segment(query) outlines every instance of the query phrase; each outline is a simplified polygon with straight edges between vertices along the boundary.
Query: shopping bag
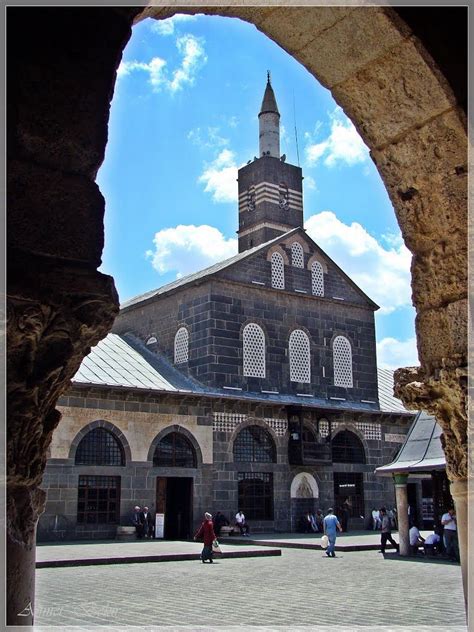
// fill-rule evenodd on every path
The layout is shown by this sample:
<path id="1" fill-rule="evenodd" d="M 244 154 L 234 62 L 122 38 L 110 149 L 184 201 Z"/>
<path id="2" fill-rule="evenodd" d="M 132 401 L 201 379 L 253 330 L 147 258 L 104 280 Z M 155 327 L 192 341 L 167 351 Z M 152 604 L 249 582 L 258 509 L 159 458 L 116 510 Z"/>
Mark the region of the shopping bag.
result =
<path id="1" fill-rule="evenodd" d="M 217 540 L 214 540 L 212 544 L 212 551 L 215 553 L 222 553 L 219 543 Z"/>
<path id="2" fill-rule="evenodd" d="M 323 535 L 321 539 L 321 548 L 323 549 L 327 549 L 329 545 L 329 541 L 327 535 Z"/>

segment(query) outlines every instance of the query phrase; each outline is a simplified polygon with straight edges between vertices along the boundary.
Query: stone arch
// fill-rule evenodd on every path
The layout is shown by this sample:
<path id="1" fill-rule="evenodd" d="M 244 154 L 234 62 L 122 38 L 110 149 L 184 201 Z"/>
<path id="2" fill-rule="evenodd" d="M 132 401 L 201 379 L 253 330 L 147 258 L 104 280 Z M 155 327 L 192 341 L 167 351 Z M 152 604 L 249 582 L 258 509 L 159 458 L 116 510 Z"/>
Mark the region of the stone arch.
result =
<path id="1" fill-rule="evenodd" d="M 335 432 L 331 439 L 331 446 L 333 453 L 333 463 L 345 463 L 366 464 L 367 460 L 367 447 L 361 439 L 359 435 L 351 429 L 343 428 L 338 428 L 336 434 Z M 337 444 L 343 437 L 351 439 L 352 444 L 347 452 L 349 457 L 352 452 L 354 460 L 349 459 L 345 461 L 335 460 L 334 457 L 335 442 Z"/>
<path id="2" fill-rule="evenodd" d="M 163 18 L 173 15 L 177 8 L 100 8 L 92 13 L 77 7 L 62 11 L 41 7 L 27 12 L 9 11 L 8 91 L 9 132 L 8 155 L 9 260 L 8 317 L 8 475 L 13 474 L 8 490 L 7 534 L 10 553 L 7 572 L 7 620 L 10 626 L 20 622 L 17 616 L 27 602 L 34 604 L 34 528 L 42 500 L 34 493 L 42 479 L 45 451 L 60 417 L 54 406 L 88 350 L 109 332 L 119 305 L 112 279 L 97 272 L 102 253 L 104 202 L 94 181 L 104 155 L 109 105 L 122 50 L 131 33 L 131 21 L 149 16 Z M 466 83 L 463 73 L 462 29 L 465 16 L 454 9 L 435 16 L 435 31 L 451 34 L 455 63 L 415 9 L 383 7 L 228 7 L 205 8 L 207 12 L 248 20 L 285 49 L 327 87 L 362 134 L 391 197 L 405 242 L 413 254 L 412 283 L 421 369 L 401 370 L 396 375 L 396 394 L 412 409 L 425 409 L 435 415 L 443 430 L 448 477 L 458 482 L 459 500 L 464 506 L 467 475 L 467 182 Z M 39 438 L 25 450 L 22 434 Z M 73 105 L 80 99 L 84 107 L 72 117 Z M 202 12 L 202 7 L 188 7 L 185 12 Z M 66 66 L 61 62 L 67 54 L 70 63 Z M 52 81 L 37 81 L 46 74 Z M 30 615 L 21 624 L 32 624 Z M 40 360 L 48 355 L 47 366 Z"/>
<path id="3" fill-rule="evenodd" d="M 275 245 L 268 249 L 267 253 L 266 258 L 267 261 L 271 261 L 271 256 L 272 258 L 273 253 L 277 252 L 278 253 L 282 256 L 284 263 L 284 265 L 289 265 L 289 259 L 287 254 L 284 248 L 283 248 L 278 244 Z"/>
<path id="4" fill-rule="evenodd" d="M 233 459 L 234 462 L 240 462 L 235 460 L 235 450 L 237 441 L 243 432 L 253 427 L 256 427 L 262 430 L 268 437 L 270 441 L 271 455 L 271 461 L 255 461 L 251 460 L 251 462 L 258 463 L 278 463 L 278 445 L 276 439 L 276 435 L 269 425 L 264 422 L 260 423 L 254 423 L 258 420 L 249 420 L 240 426 L 234 431 L 231 442 Z"/>
<path id="5" fill-rule="evenodd" d="M 313 496 L 307 496 L 305 497 L 311 497 L 315 499 L 319 499 L 319 487 L 316 480 L 313 475 L 307 472 L 300 472 L 296 474 L 291 483 L 290 490 L 290 498 L 300 498 L 305 496 L 298 495 L 298 493 L 302 486 L 308 486 Z"/>
<path id="6" fill-rule="evenodd" d="M 325 275 L 326 274 L 328 273 L 328 267 L 326 262 L 322 256 L 318 253 L 314 253 L 308 260 L 307 265 L 307 269 L 311 270 L 311 267 L 314 262 L 318 262 L 321 266 Z"/>
<path id="7" fill-rule="evenodd" d="M 193 433 L 186 428 L 178 424 L 174 424 L 161 430 L 152 441 L 147 456 L 147 461 L 153 463 L 153 459 L 156 448 L 160 441 L 166 436 L 174 432 L 182 434 L 191 444 L 194 449 L 196 457 L 196 464 L 197 468 L 201 467 L 203 462 L 202 451 L 198 440 Z"/>
<path id="8" fill-rule="evenodd" d="M 120 444 L 124 452 L 125 464 L 126 466 L 132 459 L 131 451 L 129 443 L 124 433 L 119 428 L 109 421 L 100 419 L 89 423 L 82 428 L 81 428 L 72 441 L 69 450 L 69 459 L 74 462 L 78 446 L 84 437 L 92 430 L 96 428 L 103 428 L 111 432 Z"/>

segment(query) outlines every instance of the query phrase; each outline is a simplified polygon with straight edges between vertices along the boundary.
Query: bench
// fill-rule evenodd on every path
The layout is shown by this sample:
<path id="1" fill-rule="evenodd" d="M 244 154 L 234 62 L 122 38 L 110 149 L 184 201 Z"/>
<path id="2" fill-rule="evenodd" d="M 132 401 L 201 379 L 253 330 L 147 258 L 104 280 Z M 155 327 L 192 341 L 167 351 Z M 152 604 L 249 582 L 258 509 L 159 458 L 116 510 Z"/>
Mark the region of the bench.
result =
<path id="1" fill-rule="evenodd" d="M 224 526 L 220 528 L 220 533 L 219 537 L 228 537 L 232 535 L 236 530 L 237 529 L 231 526 Z"/>
<path id="2" fill-rule="evenodd" d="M 130 541 L 136 539 L 136 530 L 134 526 L 117 526 L 116 533 L 116 539 L 122 541 Z"/>

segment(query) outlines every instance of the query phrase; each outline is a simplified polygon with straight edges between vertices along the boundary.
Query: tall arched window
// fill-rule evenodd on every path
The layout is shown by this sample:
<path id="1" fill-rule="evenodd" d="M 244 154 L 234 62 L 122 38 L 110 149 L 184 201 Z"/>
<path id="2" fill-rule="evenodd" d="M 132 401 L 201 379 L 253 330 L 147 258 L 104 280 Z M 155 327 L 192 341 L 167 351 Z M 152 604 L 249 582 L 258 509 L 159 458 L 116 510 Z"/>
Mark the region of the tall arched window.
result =
<path id="1" fill-rule="evenodd" d="M 334 375 L 334 385 L 342 387 L 351 388 L 353 387 L 352 356 L 351 346 L 349 340 L 343 336 L 337 336 L 333 342 L 333 353 Z"/>
<path id="2" fill-rule="evenodd" d="M 303 248 L 299 242 L 293 242 L 291 246 L 292 266 L 302 268 L 304 267 L 304 257 Z"/>
<path id="3" fill-rule="evenodd" d="M 271 256 L 271 284 L 273 288 L 280 289 L 284 289 L 285 285 L 284 270 L 284 261 L 282 256 L 279 252 L 274 252 Z"/>
<path id="4" fill-rule="evenodd" d="M 347 430 L 343 430 L 335 435 L 332 441 L 332 460 L 336 463 L 366 463 L 364 447 L 362 443 L 358 437 L 354 433 Z"/>
<path id="5" fill-rule="evenodd" d="M 235 462 L 250 462 L 269 463 L 276 462 L 276 452 L 274 442 L 269 432 L 259 426 L 248 426 L 239 432 L 234 442 L 233 450 Z"/>
<path id="6" fill-rule="evenodd" d="M 311 379 L 310 358 L 310 343 L 307 334 L 301 330 L 295 330 L 290 334 L 289 343 L 290 379 L 293 382 L 310 383 Z"/>
<path id="7" fill-rule="evenodd" d="M 83 437 L 78 446 L 76 451 L 75 460 L 75 465 L 104 465 L 121 466 L 125 465 L 125 460 L 123 448 L 119 441 L 113 433 L 103 428 L 99 427 L 91 430 Z"/>
<path id="8" fill-rule="evenodd" d="M 265 336 L 261 327 L 255 323 L 249 323 L 244 327 L 243 334 L 243 372 L 244 376 L 260 377 L 264 378 L 266 374 L 265 355 Z"/>
<path id="9" fill-rule="evenodd" d="M 324 296 L 324 281 L 323 270 L 322 266 L 318 261 L 314 261 L 311 266 L 312 284 L 312 294 L 318 296 Z"/>
<path id="10" fill-rule="evenodd" d="M 176 333 L 174 343 L 174 360 L 175 364 L 178 364 L 188 362 L 189 348 L 189 337 L 188 330 L 184 327 L 180 327 Z"/>
<path id="11" fill-rule="evenodd" d="M 196 467 L 196 454 L 194 448 L 191 443 L 183 434 L 176 432 L 170 432 L 160 441 L 156 447 L 153 459 L 153 465 L 163 467 L 187 467 L 192 468 Z"/>

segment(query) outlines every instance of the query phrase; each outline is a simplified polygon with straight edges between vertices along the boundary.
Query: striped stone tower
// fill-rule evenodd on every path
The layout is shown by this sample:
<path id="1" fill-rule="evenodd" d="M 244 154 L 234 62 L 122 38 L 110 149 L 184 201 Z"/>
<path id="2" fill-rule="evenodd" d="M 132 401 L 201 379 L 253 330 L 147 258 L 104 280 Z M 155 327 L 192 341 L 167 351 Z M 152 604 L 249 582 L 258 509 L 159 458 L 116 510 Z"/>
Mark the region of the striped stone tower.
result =
<path id="1" fill-rule="evenodd" d="M 238 171 L 239 215 L 239 253 L 268 241 L 292 229 L 303 225 L 302 172 L 301 168 L 285 162 L 285 157 L 280 155 L 280 116 L 269 73 L 259 116 L 259 155 Z"/>

